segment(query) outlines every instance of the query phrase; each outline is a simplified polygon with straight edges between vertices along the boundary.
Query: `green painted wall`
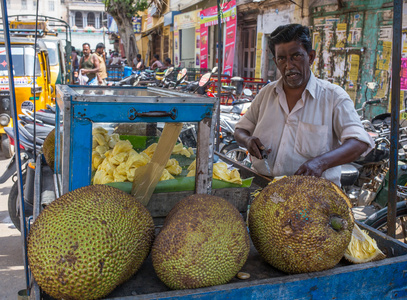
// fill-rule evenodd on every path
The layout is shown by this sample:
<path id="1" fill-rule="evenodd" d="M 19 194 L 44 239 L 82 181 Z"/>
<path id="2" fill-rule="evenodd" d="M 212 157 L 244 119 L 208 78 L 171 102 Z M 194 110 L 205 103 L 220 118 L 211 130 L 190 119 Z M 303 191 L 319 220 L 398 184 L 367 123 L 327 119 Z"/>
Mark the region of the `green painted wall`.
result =
<path id="1" fill-rule="evenodd" d="M 339 9 L 336 0 L 334 5 L 323 5 L 311 8 L 311 20 L 314 48 L 317 52 L 317 58 L 313 66 L 314 73 L 319 77 L 330 81 L 343 87 L 355 102 L 355 106 L 359 108 L 366 99 L 377 98 L 386 98 L 383 103 L 373 107 L 367 111 L 367 118 L 389 110 L 388 104 L 390 93 L 391 52 L 392 32 L 392 1 L 384 0 L 378 1 L 359 1 L 345 2 L 343 8 Z M 374 90 L 367 89 L 366 83 L 375 81 L 379 86 Z"/>

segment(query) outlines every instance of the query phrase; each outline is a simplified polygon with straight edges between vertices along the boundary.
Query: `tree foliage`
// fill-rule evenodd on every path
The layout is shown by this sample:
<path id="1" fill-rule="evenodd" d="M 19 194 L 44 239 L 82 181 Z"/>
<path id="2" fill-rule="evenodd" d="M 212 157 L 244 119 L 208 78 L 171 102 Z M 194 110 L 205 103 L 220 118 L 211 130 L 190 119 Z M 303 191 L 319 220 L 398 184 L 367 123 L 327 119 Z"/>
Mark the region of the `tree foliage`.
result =
<path id="1" fill-rule="evenodd" d="M 146 0 L 104 0 L 106 12 L 112 16 L 116 22 L 120 36 L 122 40 L 124 46 L 125 54 L 130 65 L 131 62 L 138 52 L 135 35 L 134 35 L 132 18 L 139 15 L 139 12 L 144 11 L 153 1 L 149 2 Z"/>

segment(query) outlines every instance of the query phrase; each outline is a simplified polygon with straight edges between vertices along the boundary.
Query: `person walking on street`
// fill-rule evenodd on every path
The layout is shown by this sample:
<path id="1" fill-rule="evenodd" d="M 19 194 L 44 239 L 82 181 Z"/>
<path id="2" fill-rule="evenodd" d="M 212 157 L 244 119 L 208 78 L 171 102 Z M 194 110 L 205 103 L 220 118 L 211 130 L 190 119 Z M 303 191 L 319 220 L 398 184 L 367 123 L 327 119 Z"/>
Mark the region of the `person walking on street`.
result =
<path id="1" fill-rule="evenodd" d="M 89 82 L 93 80 L 97 75 L 98 71 L 99 73 L 100 65 L 99 60 L 96 55 L 91 53 L 90 47 L 89 43 L 84 43 L 82 47 L 83 47 L 83 55 L 80 61 L 79 65 L 79 69 L 82 74 L 87 76 L 89 80 L 87 81 Z"/>
<path id="2" fill-rule="evenodd" d="M 278 27 L 270 36 L 269 47 L 273 55 L 273 59 L 282 76 L 279 80 L 272 82 L 260 90 L 250 108 L 236 125 L 235 136 L 236 141 L 247 149 L 252 156 L 254 168 L 260 173 L 267 176 L 300 175 L 323 177 L 335 183 L 340 186 L 341 169 L 340 165 L 354 161 L 361 155 L 367 154 L 375 144 L 364 129 L 350 96 L 342 88 L 327 81 L 316 78 L 310 68 L 315 59 L 316 53 L 312 46 L 309 29 L 299 24 L 290 24 Z"/>
<path id="3" fill-rule="evenodd" d="M 105 57 L 105 50 L 104 52 L 105 47 L 103 43 L 98 43 L 96 47 L 96 54 L 99 61 L 99 65 L 100 67 L 98 72 L 97 75 L 98 84 L 101 85 L 105 85 L 107 84 L 106 79 L 108 77 L 107 75 Z"/>

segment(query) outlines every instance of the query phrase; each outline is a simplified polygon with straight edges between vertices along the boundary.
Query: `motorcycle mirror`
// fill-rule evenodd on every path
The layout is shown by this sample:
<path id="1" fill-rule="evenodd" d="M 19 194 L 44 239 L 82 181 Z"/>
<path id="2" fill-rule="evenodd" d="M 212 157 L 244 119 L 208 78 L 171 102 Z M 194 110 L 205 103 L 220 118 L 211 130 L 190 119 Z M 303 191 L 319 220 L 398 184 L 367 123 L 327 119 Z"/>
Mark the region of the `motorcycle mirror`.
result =
<path id="1" fill-rule="evenodd" d="M 174 67 L 171 67 L 167 69 L 164 76 L 166 77 L 170 75 L 174 69 Z"/>
<path id="2" fill-rule="evenodd" d="M 251 97 L 253 94 L 251 90 L 246 88 L 243 90 L 243 94 L 248 97 Z"/>
<path id="3" fill-rule="evenodd" d="M 212 69 L 212 73 L 216 73 L 218 69 L 218 67 L 216 66 Z"/>
<path id="4" fill-rule="evenodd" d="M 201 78 L 199 82 L 199 87 L 201 87 L 205 85 L 210 79 L 211 75 L 211 73 L 205 73 Z"/>

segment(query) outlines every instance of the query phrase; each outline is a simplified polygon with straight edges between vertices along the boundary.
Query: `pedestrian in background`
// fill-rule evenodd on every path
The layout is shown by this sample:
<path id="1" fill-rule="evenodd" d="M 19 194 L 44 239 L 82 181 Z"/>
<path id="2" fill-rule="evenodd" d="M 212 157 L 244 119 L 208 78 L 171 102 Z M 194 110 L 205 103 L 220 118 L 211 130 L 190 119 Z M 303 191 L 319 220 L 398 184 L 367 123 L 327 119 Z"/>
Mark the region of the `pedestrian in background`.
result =
<path id="1" fill-rule="evenodd" d="M 142 59 L 141 54 L 137 54 L 135 58 L 133 60 L 133 70 L 139 71 L 144 69 L 145 68 L 144 63 L 144 61 Z"/>
<path id="2" fill-rule="evenodd" d="M 159 59 L 159 55 L 157 54 L 156 53 L 153 57 L 153 58 L 150 65 L 150 69 L 153 70 L 158 69 L 156 68 L 161 68 L 163 65 L 161 61 Z"/>
<path id="3" fill-rule="evenodd" d="M 83 51 L 83 56 L 80 61 L 79 66 L 80 73 L 82 73 L 78 76 L 85 75 L 89 78 L 88 79 L 87 83 L 91 83 L 93 79 L 95 79 L 100 68 L 100 65 L 98 57 L 96 55 L 91 53 L 90 47 L 89 43 L 85 43 L 82 45 Z"/>
<path id="4" fill-rule="evenodd" d="M 107 84 L 106 80 L 107 76 L 106 65 L 105 47 L 103 43 L 98 43 L 96 47 L 96 54 L 99 61 L 99 65 L 100 67 L 98 72 L 97 75 L 98 84 L 101 85 L 105 85 Z"/>
<path id="5" fill-rule="evenodd" d="M 77 83 L 78 79 L 78 75 L 79 63 L 78 55 L 76 51 L 75 47 L 71 47 L 71 57 L 73 69 L 73 83 Z"/>

